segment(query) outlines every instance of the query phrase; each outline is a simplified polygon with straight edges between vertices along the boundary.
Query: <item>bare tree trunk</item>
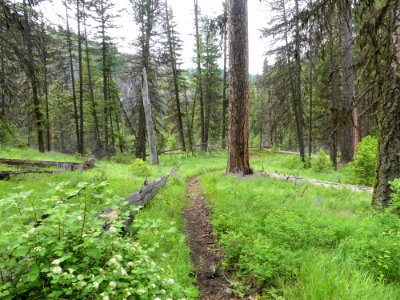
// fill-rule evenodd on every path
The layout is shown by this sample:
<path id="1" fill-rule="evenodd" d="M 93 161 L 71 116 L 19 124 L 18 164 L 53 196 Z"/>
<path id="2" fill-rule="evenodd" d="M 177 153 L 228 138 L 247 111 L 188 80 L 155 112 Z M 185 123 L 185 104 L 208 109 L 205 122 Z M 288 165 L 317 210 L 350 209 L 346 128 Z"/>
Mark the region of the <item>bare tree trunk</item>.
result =
<path id="1" fill-rule="evenodd" d="M 79 147 L 78 152 L 82 155 L 83 155 L 85 151 L 84 146 L 84 125 L 83 127 L 84 122 L 83 93 L 83 74 L 82 51 L 82 37 L 80 27 L 81 19 L 81 15 L 79 3 L 82 0 L 77 0 L 77 27 L 78 33 L 77 31 L 78 45 L 78 54 L 79 76 L 79 131 L 80 129 L 79 136 Z"/>
<path id="2" fill-rule="evenodd" d="M 90 59 L 89 50 L 88 39 L 86 21 L 86 15 L 84 12 L 83 17 L 85 37 L 85 48 L 86 60 L 86 64 L 88 75 L 88 81 L 89 95 L 94 123 L 94 131 L 96 143 L 96 148 L 102 148 L 102 145 L 100 137 L 99 123 L 96 108 L 96 104 L 94 96 L 94 90 L 93 86 L 92 73 Z M 83 7 L 85 7 L 85 3 L 83 0 Z"/>
<path id="3" fill-rule="evenodd" d="M 43 68 L 44 84 L 43 88 L 44 90 L 45 100 L 45 104 L 46 126 L 46 135 L 47 147 L 47 151 L 51 152 L 51 134 L 50 129 L 49 108 L 48 86 L 48 77 L 47 62 L 48 54 L 47 47 L 45 39 L 45 29 L 43 20 L 41 24 L 42 46 L 42 56 Z"/>
<path id="4" fill-rule="evenodd" d="M 229 103 L 227 96 L 227 87 L 228 89 L 227 80 L 227 30 L 225 26 L 223 34 L 224 51 L 223 58 L 224 63 L 223 76 L 223 84 L 222 115 L 222 126 L 221 139 L 222 149 L 225 149 L 226 147 L 227 116 L 227 112 Z"/>
<path id="5" fill-rule="evenodd" d="M 1 106 L 0 119 L 4 119 L 6 116 L 6 103 L 5 84 L 5 60 L 3 56 L 1 56 L 0 59 L 1 68 L 0 71 L 0 82 L 1 102 Z M 3 45 L 0 45 L 0 53 L 2 50 Z"/>
<path id="6" fill-rule="evenodd" d="M 389 182 L 399 177 L 400 163 L 400 103 L 399 99 L 400 81 L 400 1 L 396 0 L 394 4 L 393 21 L 394 19 L 391 36 L 391 44 L 390 51 L 392 55 L 389 67 L 388 78 L 386 85 L 386 93 L 381 110 L 381 117 L 379 137 L 379 147 L 377 169 L 373 195 L 372 205 L 375 207 L 385 207 L 391 204 L 391 198 L 392 190 Z"/>
<path id="7" fill-rule="evenodd" d="M 69 22 L 68 7 L 66 2 L 64 2 L 65 7 L 66 11 L 67 34 L 68 48 L 69 56 L 69 60 L 71 76 L 72 94 L 73 98 L 74 116 L 75 126 L 75 130 L 77 142 L 77 148 L 79 152 L 80 135 L 79 128 L 79 122 L 77 104 L 76 94 L 75 81 L 74 68 L 73 63 L 72 48 L 71 33 L 69 25 Z"/>
<path id="8" fill-rule="evenodd" d="M 204 98 L 202 78 L 201 57 L 201 42 L 199 30 L 199 17 L 198 0 L 194 0 L 195 23 L 196 37 L 196 58 L 197 66 L 196 85 L 197 95 L 199 95 L 200 105 L 200 110 L 201 132 L 201 147 L 202 151 L 206 151 L 205 130 L 205 121 L 204 102 Z"/>
<path id="9" fill-rule="evenodd" d="M 29 22 L 28 11 L 28 5 L 25 0 L 23 1 L 24 9 L 24 13 L 26 36 L 27 55 L 28 63 L 26 67 L 28 77 L 31 83 L 33 101 L 34 109 L 33 107 L 36 127 L 38 146 L 40 152 L 45 152 L 45 147 L 43 131 L 43 115 L 41 109 L 41 105 L 39 96 L 37 72 L 35 65 L 33 54 L 33 50 L 32 39 Z"/>
<path id="10" fill-rule="evenodd" d="M 295 44 L 296 52 L 295 50 L 296 72 L 296 105 L 295 109 L 297 110 L 297 120 L 298 118 L 297 127 L 297 134 L 300 156 L 301 160 L 305 163 L 305 149 L 304 142 L 303 127 L 304 119 L 302 98 L 301 83 L 301 58 L 300 39 L 301 39 L 300 35 L 300 31 L 299 18 L 300 18 L 298 0 L 295 0 L 295 9 L 296 17 L 295 15 L 296 20 L 295 25 Z"/>
<path id="11" fill-rule="evenodd" d="M 342 95 L 343 99 L 340 115 L 341 120 L 340 125 L 341 137 L 340 141 L 341 163 L 348 163 L 353 159 L 354 153 L 354 129 L 352 117 L 353 95 L 355 80 L 355 75 L 353 65 L 353 49 L 352 45 L 353 39 L 352 30 L 351 1 L 347 0 L 341 0 L 338 2 L 339 6 L 339 25 L 341 42 L 342 54 L 341 66 L 342 72 Z"/>
<path id="12" fill-rule="evenodd" d="M 175 51 L 173 47 L 169 13 L 168 8 L 167 0 L 165 2 L 166 16 L 167 28 L 170 57 L 174 83 L 174 89 L 176 105 L 177 113 L 178 128 L 179 136 L 181 144 L 183 151 L 186 151 L 186 146 L 185 142 L 183 126 L 181 110 L 179 92 L 179 85 L 178 80 L 179 82 L 177 67 L 176 56 Z"/>
<path id="13" fill-rule="evenodd" d="M 303 128 L 302 115 L 300 115 L 299 104 L 299 92 L 293 77 L 293 73 L 291 63 L 290 53 L 289 49 L 288 28 L 288 23 L 286 11 L 285 3 L 282 3 L 283 14 L 284 18 L 284 22 L 286 23 L 285 34 L 285 48 L 288 70 L 290 84 L 292 100 L 295 117 L 297 137 L 298 146 L 301 160 L 304 162 L 304 147 Z M 297 56 L 296 58 L 296 72 L 297 71 Z M 299 54 L 295 55 L 299 56 Z M 300 92 L 301 94 L 301 89 Z"/>
<path id="14" fill-rule="evenodd" d="M 150 158 L 150 163 L 153 164 L 158 164 L 159 162 L 157 150 L 155 133 L 154 128 L 151 105 L 149 97 L 148 85 L 146 69 L 144 67 L 143 69 L 142 94 L 144 109 L 145 107 L 145 112 L 147 132 L 149 138 Z"/>
<path id="15" fill-rule="evenodd" d="M 105 150 L 108 155 L 109 147 L 109 137 L 108 124 L 109 120 L 108 119 L 109 101 L 108 78 L 107 50 L 105 31 L 105 25 L 106 21 L 104 15 L 105 11 L 104 10 L 104 4 L 101 0 L 101 26 L 102 50 L 102 58 L 103 92 L 103 101 L 104 109 L 103 113 L 104 121 L 104 144 Z"/>
<path id="16" fill-rule="evenodd" d="M 331 94 L 331 104 L 330 108 L 331 112 L 331 119 L 332 125 L 331 142 L 330 157 L 334 168 L 337 170 L 337 143 L 338 121 L 338 100 L 337 96 L 339 91 L 337 82 L 336 77 L 336 71 L 334 53 L 334 41 L 333 36 L 332 27 L 328 29 L 329 35 L 329 51 L 330 59 L 329 68 L 331 87 L 332 87 Z"/>
<path id="17" fill-rule="evenodd" d="M 248 142 L 248 112 L 249 94 L 248 79 L 249 75 L 248 46 L 248 19 L 247 0 L 229 0 L 228 16 L 229 18 L 229 35 L 230 79 L 230 115 L 228 136 L 229 140 L 228 145 L 228 152 L 227 173 L 242 174 L 248 174 L 252 173 L 249 163 Z"/>

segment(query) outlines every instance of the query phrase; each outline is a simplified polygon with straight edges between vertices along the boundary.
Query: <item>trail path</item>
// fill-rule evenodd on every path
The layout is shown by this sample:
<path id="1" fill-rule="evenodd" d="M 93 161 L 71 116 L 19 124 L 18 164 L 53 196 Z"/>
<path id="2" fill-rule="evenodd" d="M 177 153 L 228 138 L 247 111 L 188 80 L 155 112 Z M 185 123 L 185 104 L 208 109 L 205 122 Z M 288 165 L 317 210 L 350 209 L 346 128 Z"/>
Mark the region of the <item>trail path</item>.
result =
<path id="1" fill-rule="evenodd" d="M 215 237 L 212 232 L 212 228 L 209 219 L 209 214 L 205 204 L 205 198 L 200 189 L 198 178 L 194 176 L 189 182 L 188 192 L 191 203 L 184 211 L 183 215 L 187 226 L 187 236 L 191 249 L 191 259 L 194 266 L 198 284 L 201 294 L 200 299 L 205 300 L 213 300 L 240 299 L 233 295 L 228 281 L 223 275 L 219 267 L 223 257 L 223 253 L 217 242 Z"/>

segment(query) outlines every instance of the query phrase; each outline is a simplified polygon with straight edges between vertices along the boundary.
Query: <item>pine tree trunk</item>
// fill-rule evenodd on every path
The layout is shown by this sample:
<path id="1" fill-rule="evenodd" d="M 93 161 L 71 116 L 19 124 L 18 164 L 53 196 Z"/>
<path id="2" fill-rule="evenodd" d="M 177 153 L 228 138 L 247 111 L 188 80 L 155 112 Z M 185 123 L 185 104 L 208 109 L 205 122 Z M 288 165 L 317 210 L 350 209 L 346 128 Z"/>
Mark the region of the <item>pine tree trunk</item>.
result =
<path id="1" fill-rule="evenodd" d="M 28 13 L 28 5 L 25 0 L 23 1 L 24 9 L 24 13 L 26 36 L 27 56 L 28 62 L 26 67 L 27 75 L 30 81 L 31 85 L 33 101 L 33 106 L 34 116 L 36 128 L 38 147 L 40 152 L 45 152 L 45 147 L 43 129 L 43 115 L 41 109 L 41 105 L 39 96 L 37 72 L 35 65 L 33 54 L 33 47 L 31 38 L 32 38 L 30 29 Z"/>
<path id="2" fill-rule="evenodd" d="M 227 112 L 229 103 L 227 96 L 227 87 L 228 89 L 227 82 L 227 31 L 225 27 L 223 35 L 224 50 L 223 57 L 224 64 L 223 71 L 223 82 L 222 111 L 222 126 L 221 139 L 222 149 L 225 149 L 226 147 L 227 116 Z"/>
<path id="3" fill-rule="evenodd" d="M 201 42 L 199 30 L 199 17 L 198 0 L 194 0 L 195 23 L 196 37 L 196 60 L 197 64 L 196 85 L 197 95 L 199 95 L 200 105 L 200 110 L 201 132 L 201 147 L 202 151 L 206 151 L 205 130 L 205 121 L 204 102 L 204 98 L 202 78 L 201 57 Z"/>
<path id="4" fill-rule="evenodd" d="M 228 137 L 228 152 L 227 173 L 240 174 L 248 174 L 252 173 L 249 163 L 248 142 L 248 124 L 249 84 L 248 79 L 249 75 L 248 46 L 248 21 L 247 0 L 229 0 L 229 35 L 230 79 L 230 115 Z"/>
<path id="5" fill-rule="evenodd" d="M 71 33 L 69 25 L 69 21 L 68 8 L 66 3 L 65 2 L 66 16 L 67 33 L 68 51 L 70 68 L 71 76 L 72 93 L 73 101 L 74 113 L 75 131 L 77 142 L 77 150 L 79 151 L 80 136 L 79 127 L 79 122 L 77 104 L 76 91 L 75 82 L 75 78 L 73 62 L 72 49 Z"/>
<path id="6" fill-rule="evenodd" d="M 101 23 L 102 53 L 102 60 L 103 90 L 103 94 L 104 116 L 103 114 L 104 120 L 104 132 L 105 150 L 108 155 L 109 147 L 109 129 L 108 125 L 109 121 L 108 119 L 109 113 L 108 114 L 109 106 L 109 101 L 108 78 L 108 74 L 107 53 L 107 49 L 105 32 L 105 28 L 104 7 L 103 2 L 101 2 Z"/>
<path id="7" fill-rule="evenodd" d="M 177 67 L 175 51 L 173 47 L 171 30 L 169 13 L 168 8 L 167 1 L 165 1 L 166 16 L 167 26 L 168 41 L 170 56 L 171 65 L 173 76 L 174 85 L 174 89 L 177 113 L 178 131 L 181 144 L 182 150 L 186 152 L 186 146 L 185 142 L 183 126 L 181 110 L 179 92 L 178 74 Z"/>
<path id="8" fill-rule="evenodd" d="M 144 67 L 143 72 L 143 77 L 142 94 L 143 104 L 145 109 L 145 113 L 147 132 L 149 138 L 150 158 L 150 163 L 153 164 L 158 164 L 159 162 L 157 150 L 155 133 L 154 128 L 151 105 L 149 97 L 148 85 L 146 69 Z"/>
<path id="9" fill-rule="evenodd" d="M 79 3 L 82 0 L 77 0 L 77 25 L 78 33 L 77 31 L 78 45 L 78 55 L 79 77 L 79 143 L 79 147 L 78 152 L 82 155 L 83 155 L 85 151 L 84 146 L 84 128 L 83 123 L 84 125 L 83 96 L 83 74 L 82 51 L 82 39 L 80 27 L 81 19 L 81 15 Z"/>
<path id="10" fill-rule="evenodd" d="M 1 68 L 0 71 L 0 84 L 1 100 L 1 104 L 0 119 L 5 119 L 6 115 L 6 103 L 5 84 L 5 61 L 3 56 L 1 56 L 0 59 Z M 0 53 L 2 50 L 3 45 L 0 45 Z"/>
<path id="11" fill-rule="evenodd" d="M 332 162 L 333 167 L 337 170 L 337 143 L 338 121 L 338 101 L 337 96 L 339 91 L 337 82 L 336 77 L 336 71 L 334 53 L 334 42 L 333 37 L 332 26 L 329 31 L 329 51 L 330 59 L 329 68 L 331 87 L 331 103 L 330 107 L 331 115 L 331 122 L 332 126 L 331 141 L 330 157 Z"/>
<path id="12" fill-rule="evenodd" d="M 301 83 L 301 56 L 300 41 L 301 37 L 300 36 L 299 13 L 299 9 L 298 0 L 295 0 L 295 9 L 296 17 L 295 15 L 296 20 L 295 25 L 295 44 L 296 52 L 295 50 L 296 73 L 296 97 L 295 95 L 296 101 L 295 110 L 297 110 L 297 136 L 300 155 L 302 162 L 305 162 L 305 154 L 304 137 L 303 130 L 304 118 L 302 98 Z"/>
<path id="13" fill-rule="evenodd" d="M 352 117 L 353 95 L 355 79 L 355 75 L 353 65 L 353 49 L 352 45 L 353 39 L 352 30 L 351 1 L 347 0 L 339 0 L 339 25 L 341 42 L 342 56 L 341 64 L 342 74 L 342 105 L 340 111 L 340 141 L 341 163 L 345 164 L 351 161 L 354 156 L 354 129 Z"/>
<path id="14" fill-rule="evenodd" d="M 85 40 L 86 65 L 88 74 L 88 81 L 89 95 L 94 123 L 94 131 L 96 143 L 96 147 L 98 151 L 100 149 L 103 147 L 101 143 L 100 135 L 99 124 L 96 108 L 96 104 L 94 96 L 94 92 L 92 74 L 90 59 L 89 50 L 88 39 L 86 21 L 86 16 L 85 11 L 83 16 L 84 16 L 83 20 L 84 24 Z M 83 7 L 85 7 L 85 3 L 83 0 Z"/>
<path id="15" fill-rule="evenodd" d="M 385 207 L 391 204 L 391 196 L 392 190 L 389 182 L 400 177 L 400 93 L 399 95 L 400 87 L 400 1 L 396 0 L 394 6 L 394 10 L 393 15 L 394 19 L 391 37 L 391 44 L 390 51 L 392 56 L 389 67 L 388 78 L 386 85 L 386 93 L 381 110 L 381 120 L 380 125 L 378 159 L 376 177 L 373 195 L 372 205 L 375 207 Z"/>
<path id="16" fill-rule="evenodd" d="M 43 75 L 44 79 L 43 86 L 45 98 L 45 104 L 46 126 L 46 133 L 47 151 L 51 152 L 51 137 L 50 126 L 49 109 L 49 105 L 48 84 L 48 78 L 47 59 L 48 53 L 45 38 L 46 33 L 45 32 L 44 24 L 43 21 L 41 25 L 42 45 L 42 53 L 43 71 Z"/>

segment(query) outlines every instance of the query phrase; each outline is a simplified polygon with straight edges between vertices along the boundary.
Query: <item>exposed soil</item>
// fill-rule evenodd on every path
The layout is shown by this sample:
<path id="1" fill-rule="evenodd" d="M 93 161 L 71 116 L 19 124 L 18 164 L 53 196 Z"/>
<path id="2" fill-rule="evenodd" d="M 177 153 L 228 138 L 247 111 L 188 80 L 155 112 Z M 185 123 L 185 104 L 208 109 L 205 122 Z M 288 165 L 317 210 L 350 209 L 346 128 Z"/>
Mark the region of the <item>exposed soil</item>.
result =
<path id="1" fill-rule="evenodd" d="M 212 232 L 212 227 L 209 221 L 209 213 L 205 205 L 205 197 L 201 192 L 197 176 L 189 180 L 188 192 L 191 203 L 184 211 L 183 215 L 187 226 L 187 236 L 191 249 L 191 259 L 194 266 L 198 284 L 201 294 L 199 299 L 209 300 L 240 299 L 233 295 L 229 282 L 220 269 L 220 265 L 223 258 L 223 253 L 215 237 Z"/>

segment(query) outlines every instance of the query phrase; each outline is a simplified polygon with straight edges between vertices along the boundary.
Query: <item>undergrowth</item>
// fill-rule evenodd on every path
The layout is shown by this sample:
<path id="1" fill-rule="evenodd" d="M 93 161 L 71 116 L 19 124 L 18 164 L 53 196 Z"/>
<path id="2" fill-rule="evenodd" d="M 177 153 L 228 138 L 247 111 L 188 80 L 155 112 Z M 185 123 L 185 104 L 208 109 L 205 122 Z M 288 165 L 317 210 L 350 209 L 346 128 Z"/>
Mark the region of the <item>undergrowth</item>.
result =
<path id="1" fill-rule="evenodd" d="M 394 284 L 400 281 L 400 257 L 395 249 L 400 241 L 400 223 L 397 217 L 392 214 L 373 213 L 370 209 L 370 195 L 365 193 L 355 193 L 345 190 L 337 190 L 305 184 L 299 184 L 263 178 L 252 178 L 242 179 L 231 177 L 221 177 L 219 173 L 202 176 L 202 186 L 210 202 L 214 229 L 218 235 L 225 254 L 223 267 L 235 274 L 239 283 L 236 291 L 240 294 L 253 293 L 258 290 L 262 299 L 278 298 L 289 299 L 399 299 L 400 289 Z M 348 280 L 354 277 L 350 285 Z M 365 293 L 369 298 L 361 297 Z"/>

